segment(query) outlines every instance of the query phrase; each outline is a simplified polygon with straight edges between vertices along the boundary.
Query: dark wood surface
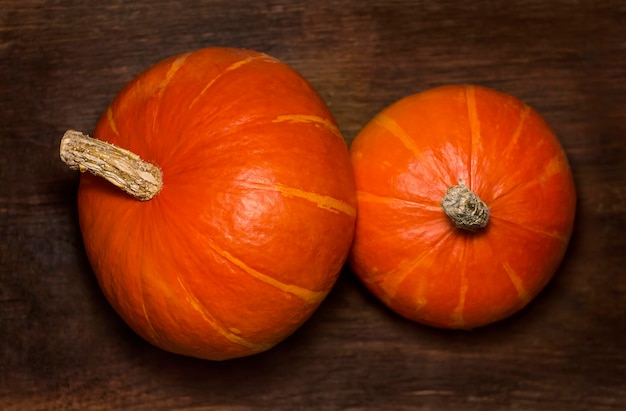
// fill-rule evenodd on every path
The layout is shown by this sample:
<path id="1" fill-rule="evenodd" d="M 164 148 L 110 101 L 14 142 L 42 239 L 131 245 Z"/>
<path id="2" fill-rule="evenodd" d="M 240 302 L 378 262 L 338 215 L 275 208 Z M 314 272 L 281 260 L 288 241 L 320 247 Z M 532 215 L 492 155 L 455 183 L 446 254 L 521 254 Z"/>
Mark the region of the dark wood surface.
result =
<path id="1" fill-rule="evenodd" d="M 517 0 L 511 1 L 362 0 L 293 2 L 289 1 L 0 0 L 0 409 L 5 410 L 472 410 L 625 410 L 626 398 L 626 4 L 622 0 L 586 1 Z M 331 107 L 348 142 L 377 111 L 407 94 L 445 83 L 477 83 L 516 95 L 542 113 L 560 137 L 573 167 L 579 197 L 576 225 L 568 253 L 554 280 L 526 309 L 508 320 L 471 332 L 440 331 L 410 323 L 389 312 L 364 289 L 347 267 L 323 306 L 298 332 L 271 351 L 249 358 L 217 363 L 175 356 L 146 344 L 117 317 L 101 294 L 83 250 L 75 202 L 78 174 L 66 169 L 58 157 L 58 142 L 68 127 L 91 132 L 100 114 L 123 84 L 156 61 L 172 54 L 212 45 L 253 48 L 271 54 L 296 68 L 316 87 Z"/>

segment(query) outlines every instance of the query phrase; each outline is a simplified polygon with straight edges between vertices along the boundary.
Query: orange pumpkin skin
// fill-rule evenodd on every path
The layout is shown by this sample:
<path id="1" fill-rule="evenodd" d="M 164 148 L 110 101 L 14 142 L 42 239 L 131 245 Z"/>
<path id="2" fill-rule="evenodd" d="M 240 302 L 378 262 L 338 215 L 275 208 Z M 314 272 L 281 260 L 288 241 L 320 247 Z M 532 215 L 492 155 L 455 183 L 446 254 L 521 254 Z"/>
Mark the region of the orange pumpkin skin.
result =
<path id="1" fill-rule="evenodd" d="M 143 338 L 162 349 L 189 356 L 217 360 L 246 356 L 269 349 L 295 331 L 314 312 L 334 284 L 349 251 L 355 223 L 356 196 L 348 149 L 328 108 L 306 80 L 288 66 L 264 54 L 248 50 L 208 48 L 163 60 L 134 79 L 118 94 L 97 125 L 94 136 L 138 154 L 144 160 L 162 168 L 164 186 L 154 199 L 144 202 L 133 199 L 104 180 L 85 173 L 81 178 L 78 197 L 79 219 L 87 254 L 104 294 L 120 316 Z"/>
<path id="2" fill-rule="evenodd" d="M 441 328 L 474 328 L 500 320 L 518 311 L 539 293 L 556 271 L 565 253 L 573 227 L 576 198 L 573 178 L 565 153 L 555 135 L 538 113 L 512 96 L 479 86 L 450 85 L 436 88 L 404 98 L 379 113 L 354 139 L 350 149 L 357 187 L 358 216 L 350 263 L 354 271 L 372 293 L 397 313 L 413 321 Z M 486 227 L 472 232 L 457 228 L 442 210 L 441 202 L 448 188 L 462 181 L 489 206 L 490 216 Z"/>

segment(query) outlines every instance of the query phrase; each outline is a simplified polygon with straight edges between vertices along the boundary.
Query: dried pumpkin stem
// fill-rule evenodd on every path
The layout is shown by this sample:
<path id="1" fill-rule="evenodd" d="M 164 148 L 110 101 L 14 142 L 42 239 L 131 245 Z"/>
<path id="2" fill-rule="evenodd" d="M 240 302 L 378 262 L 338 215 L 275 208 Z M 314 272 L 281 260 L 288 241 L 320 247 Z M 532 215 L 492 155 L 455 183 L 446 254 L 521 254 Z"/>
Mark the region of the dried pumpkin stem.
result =
<path id="1" fill-rule="evenodd" d="M 144 201 L 152 199 L 160 190 L 162 186 L 162 174 L 160 169 L 154 165 L 144 161 L 136 154 L 106 142 L 88 136 L 78 131 L 68 130 L 62 138 L 60 146 L 60 158 L 72 169 L 83 172 L 88 171 L 95 175 L 103 178 L 138 199 Z"/>
<path id="2" fill-rule="evenodd" d="M 475 231 L 486 226 L 488 222 L 490 214 L 490 210 L 483 200 L 466 186 L 464 181 L 461 179 L 458 185 L 448 188 L 444 197 L 441 202 L 442 209 L 457 227 L 463 229 L 471 231 Z"/>

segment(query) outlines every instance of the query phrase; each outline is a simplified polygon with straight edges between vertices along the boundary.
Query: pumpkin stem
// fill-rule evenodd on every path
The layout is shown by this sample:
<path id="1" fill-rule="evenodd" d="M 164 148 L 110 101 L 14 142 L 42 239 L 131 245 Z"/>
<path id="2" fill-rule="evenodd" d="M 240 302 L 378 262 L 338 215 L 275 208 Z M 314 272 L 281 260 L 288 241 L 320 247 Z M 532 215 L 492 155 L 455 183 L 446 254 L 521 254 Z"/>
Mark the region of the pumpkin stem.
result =
<path id="1" fill-rule="evenodd" d="M 162 186 L 162 174 L 160 169 L 154 165 L 144 161 L 137 155 L 129 151 L 73 130 L 67 130 L 62 139 L 60 146 L 60 158 L 72 169 L 83 172 L 88 171 L 95 175 L 103 178 L 138 199 L 144 201 L 152 199 L 160 190 Z"/>
<path id="2" fill-rule="evenodd" d="M 461 179 L 458 185 L 448 188 L 444 197 L 441 202 L 442 209 L 457 227 L 463 229 L 471 231 L 475 231 L 480 228 L 484 228 L 487 224 L 490 216 L 490 211 L 487 205 L 472 191 L 466 186 L 464 181 Z"/>

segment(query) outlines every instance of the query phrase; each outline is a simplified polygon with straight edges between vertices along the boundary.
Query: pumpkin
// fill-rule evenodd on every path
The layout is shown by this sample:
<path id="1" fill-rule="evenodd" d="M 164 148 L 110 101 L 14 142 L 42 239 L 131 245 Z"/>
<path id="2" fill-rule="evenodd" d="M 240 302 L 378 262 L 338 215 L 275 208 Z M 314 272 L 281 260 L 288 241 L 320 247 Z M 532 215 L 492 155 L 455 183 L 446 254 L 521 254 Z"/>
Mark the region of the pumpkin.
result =
<path id="1" fill-rule="evenodd" d="M 61 156 L 70 167 L 91 173 L 81 173 L 78 195 L 79 222 L 88 259 L 107 300 L 132 329 L 151 344 L 174 353 L 215 361 L 261 353 L 285 339 L 308 319 L 331 290 L 348 255 L 354 229 L 356 210 L 356 194 L 347 144 L 323 99 L 301 75 L 285 64 L 265 54 L 249 50 L 214 47 L 167 58 L 141 73 L 122 89 L 99 120 L 93 138 L 70 129 L 61 141 Z"/>
<path id="2" fill-rule="evenodd" d="M 560 265 L 572 233 L 576 198 L 572 174 L 566 155 L 555 134 L 537 112 L 514 97 L 485 87 L 470 85 L 445 85 L 405 97 L 381 111 L 354 138 L 350 150 L 356 180 L 358 212 L 354 242 L 349 259 L 352 269 L 373 294 L 395 312 L 413 321 L 435 327 L 465 329 L 483 326 L 505 318 L 522 309 L 541 291 Z"/>

